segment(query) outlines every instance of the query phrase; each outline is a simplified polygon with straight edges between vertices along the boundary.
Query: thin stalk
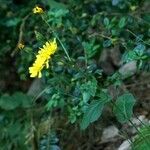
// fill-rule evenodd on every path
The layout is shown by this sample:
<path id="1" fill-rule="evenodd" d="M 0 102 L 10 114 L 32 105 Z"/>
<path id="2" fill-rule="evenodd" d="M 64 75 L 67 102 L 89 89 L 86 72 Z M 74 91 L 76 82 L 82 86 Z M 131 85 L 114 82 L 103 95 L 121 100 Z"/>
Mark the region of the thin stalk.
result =
<path id="1" fill-rule="evenodd" d="M 138 116 L 137 116 L 134 114 L 133 114 L 138 121 L 144 126 L 146 127 L 146 124 L 139 119 Z"/>
<path id="2" fill-rule="evenodd" d="M 128 29 L 126 31 L 133 35 L 133 36 L 137 38 L 137 35 Z M 150 46 L 150 44 L 141 39 L 142 42 Z"/>
<path id="3" fill-rule="evenodd" d="M 141 136 L 145 141 L 148 146 L 150 146 L 149 142 L 147 142 L 147 140 L 142 133 L 135 125 L 130 119 L 129 121 L 131 124 Z"/>
<path id="4" fill-rule="evenodd" d="M 50 30 L 51 30 L 55 37 L 59 42 L 63 49 L 69 61 L 71 61 L 71 59 L 67 51 L 67 50 L 63 44 L 60 39 L 55 32 L 55 31 L 52 30 L 51 27 L 47 21 L 43 16 L 42 14 L 41 16 L 43 20 L 48 26 Z"/>
<path id="5" fill-rule="evenodd" d="M 127 132 L 123 131 L 118 128 L 119 131 L 121 135 L 124 139 L 128 139 L 127 140 L 130 144 L 131 146 L 133 143 L 133 142 L 131 138 L 128 134 Z M 114 125 L 112 121 L 111 123 L 113 125 Z"/>
<path id="6" fill-rule="evenodd" d="M 47 87 L 43 89 L 40 93 L 33 98 L 33 103 L 35 103 L 37 99 L 41 97 L 46 91 L 50 86 L 47 86 Z"/>

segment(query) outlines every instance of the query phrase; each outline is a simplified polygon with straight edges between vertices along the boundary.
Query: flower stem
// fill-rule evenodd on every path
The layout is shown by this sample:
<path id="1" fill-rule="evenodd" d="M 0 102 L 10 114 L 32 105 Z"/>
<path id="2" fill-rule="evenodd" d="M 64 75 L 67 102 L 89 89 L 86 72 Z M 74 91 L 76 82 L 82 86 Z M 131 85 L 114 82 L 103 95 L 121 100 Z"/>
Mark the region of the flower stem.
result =
<path id="1" fill-rule="evenodd" d="M 54 30 L 51 29 L 51 27 L 47 21 L 42 14 L 41 16 L 43 20 L 48 26 L 54 35 L 57 40 L 58 40 L 64 51 L 69 61 L 71 61 L 71 59 L 67 51 L 67 50 L 63 44 L 60 39 L 57 35 Z"/>

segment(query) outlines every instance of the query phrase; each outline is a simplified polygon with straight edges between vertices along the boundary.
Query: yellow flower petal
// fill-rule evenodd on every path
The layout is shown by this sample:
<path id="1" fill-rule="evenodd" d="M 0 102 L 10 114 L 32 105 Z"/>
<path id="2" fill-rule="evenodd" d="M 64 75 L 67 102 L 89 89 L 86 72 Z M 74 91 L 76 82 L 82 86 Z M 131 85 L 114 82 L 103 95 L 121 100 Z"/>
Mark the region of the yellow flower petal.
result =
<path id="1" fill-rule="evenodd" d="M 57 44 L 55 38 L 51 43 L 50 41 L 45 43 L 45 46 L 44 44 L 42 49 L 41 47 L 36 57 L 36 59 L 32 66 L 30 67 L 29 68 L 30 77 L 36 77 L 41 78 L 42 76 L 41 72 L 44 67 L 46 66 L 46 68 L 49 68 L 49 59 L 51 58 L 51 54 L 52 55 L 56 52 L 57 48 Z"/>
<path id="2" fill-rule="evenodd" d="M 26 46 L 22 43 L 19 43 L 18 46 L 19 49 L 22 49 Z"/>
<path id="3" fill-rule="evenodd" d="M 47 60 L 46 64 L 46 68 L 49 68 L 49 62 Z"/>
<path id="4" fill-rule="evenodd" d="M 32 13 L 39 14 L 40 14 L 44 12 L 44 11 L 41 7 L 37 6 L 35 7 L 34 7 L 32 11 L 34 12 Z"/>
<path id="5" fill-rule="evenodd" d="M 41 72 L 38 73 L 38 78 L 41 78 L 42 76 Z"/>

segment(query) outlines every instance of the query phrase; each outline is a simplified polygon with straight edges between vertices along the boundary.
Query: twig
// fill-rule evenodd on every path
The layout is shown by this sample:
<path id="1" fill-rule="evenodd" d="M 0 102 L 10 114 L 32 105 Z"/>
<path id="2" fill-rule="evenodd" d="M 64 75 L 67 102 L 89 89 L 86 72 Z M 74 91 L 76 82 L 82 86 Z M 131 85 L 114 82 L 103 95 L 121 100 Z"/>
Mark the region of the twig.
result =
<path id="1" fill-rule="evenodd" d="M 15 48 L 11 54 L 11 57 L 15 57 L 14 56 L 18 49 L 18 45 L 22 42 L 23 36 L 23 32 L 25 25 L 26 20 L 27 20 L 30 15 L 31 14 L 26 15 L 22 20 L 22 22 L 19 29 L 19 36 L 17 44 Z"/>
<path id="2" fill-rule="evenodd" d="M 55 37 L 59 42 L 65 53 L 69 61 L 71 61 L 71 59 L 67 51 L 67 50 L 63 44 L 60 39 L 55 32 L 55 31 L 52 30 L 51 27 L 47 21 L 43 16 L 41 16 L 43 20 L 48 26 L 50 30 L 51 30 Z"/>
<path id="3" fill-rule="evenodd" d="M 137 35 L 130 30 L 128 29 L 125 31 L 127 31 L 132 34 L 136 39 L 137 37 Z M 141 39 L 142 42 L 148 45 L 150 45 L 150 44 Z"/>

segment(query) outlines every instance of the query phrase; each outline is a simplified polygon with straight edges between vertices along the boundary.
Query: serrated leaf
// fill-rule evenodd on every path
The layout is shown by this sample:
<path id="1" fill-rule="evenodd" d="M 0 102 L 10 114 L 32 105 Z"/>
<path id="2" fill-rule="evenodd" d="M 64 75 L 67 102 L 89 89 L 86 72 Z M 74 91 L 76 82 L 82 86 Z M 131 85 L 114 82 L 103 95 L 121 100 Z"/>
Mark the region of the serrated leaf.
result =
<path id="1" fill-rule="evenodd" d="M 104 107 L 104 105 L 101 101 L 97 100 L 96 100 L 92 102 L 88 107 L 84 115 L 80 125 L 81 129 L 86 129 L 90 123 L 91 123 L 97 120 L 101 115 L 102 111 Z"/>
<path id="2" fill-rule="evenodd" d="M 128 122 L 131 117 L 132 117 L 133 111 L 133 107 L 135 104 L 135 100 L 134 96 L 130 93 L 126 93 L 124 94 L 117 98 L 117 99 L 113 108 L 113 111 L 117 119 L 120 123 L 124 123 Z"/>
<path id="3" fill-rule="evenodd" d="M 110 102 L 111 100 L 111 96 L 109 95 L 107 90 L 103 90 L 97 95 L 95 96 L 99 97 L 99 100 L 92 101 L 91 104 L 86 107 L 86 110 L 83 117 L 82 121 L 80 125 L 81 129 L 83 129 L 87 128 L 88 125 L 93 122 L 97 120 L 101 115 L 103 109 L 106 103 Z"/>

